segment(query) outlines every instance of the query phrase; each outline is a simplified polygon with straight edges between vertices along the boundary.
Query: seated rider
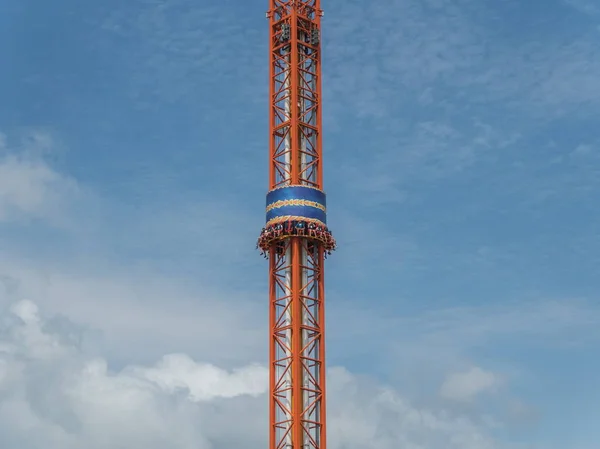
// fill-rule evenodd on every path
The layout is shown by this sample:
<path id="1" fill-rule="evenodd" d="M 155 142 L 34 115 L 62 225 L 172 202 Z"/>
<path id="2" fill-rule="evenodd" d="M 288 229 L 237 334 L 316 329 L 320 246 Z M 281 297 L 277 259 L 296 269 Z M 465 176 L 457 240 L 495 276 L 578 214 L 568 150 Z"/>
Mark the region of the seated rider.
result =
<path id="1" fill-rule="evenodd" d="M 285 233 L 288 235 L 292 234 L 293 226 L 293 222 L 289 220 L 286 222 L 285 229 Z"/>

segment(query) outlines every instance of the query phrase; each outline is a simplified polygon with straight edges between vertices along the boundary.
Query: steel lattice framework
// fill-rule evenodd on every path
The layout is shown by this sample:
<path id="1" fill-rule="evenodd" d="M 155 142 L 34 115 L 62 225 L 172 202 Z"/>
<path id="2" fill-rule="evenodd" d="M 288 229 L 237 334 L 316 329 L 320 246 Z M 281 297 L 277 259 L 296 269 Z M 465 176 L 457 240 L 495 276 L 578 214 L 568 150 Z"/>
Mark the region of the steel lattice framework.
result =
<path id="1" fill-rule="evenodd" d="M 281 211 L 287 207 L 293 212 L 283 212 L 267 217 L 267 226 L 263 231 L 258 244 L 269 259 L 270 293 L 270 449 L 326 449 L 324 293 L 324 258 L 336 246 L 324 220 L 314 213 L 325 213 L 325 202 L 322 190 L 321 117 L 321 56 L 320 37 L 321 17 L 320 0 L 270 0 L 270 8 L 267 14 L 270 26 L 270 192 L 275 198 L 272 203 L 267 202 L 267 211 Z"/>

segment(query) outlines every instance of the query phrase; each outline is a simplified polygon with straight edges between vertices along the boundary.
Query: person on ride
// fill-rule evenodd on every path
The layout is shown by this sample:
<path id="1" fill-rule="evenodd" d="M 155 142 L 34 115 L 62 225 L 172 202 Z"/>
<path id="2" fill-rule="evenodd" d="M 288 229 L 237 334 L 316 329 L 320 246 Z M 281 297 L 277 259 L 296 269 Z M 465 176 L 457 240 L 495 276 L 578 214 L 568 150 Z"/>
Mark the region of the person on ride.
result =
<path id="1" fill-rule="evenodd" d="M 286 235 L 291 235 L 293 230 L 294 225 L 292 221 L 290 220 L 289 219 L 286 223 L 285 227 L 285 231 Z"/>

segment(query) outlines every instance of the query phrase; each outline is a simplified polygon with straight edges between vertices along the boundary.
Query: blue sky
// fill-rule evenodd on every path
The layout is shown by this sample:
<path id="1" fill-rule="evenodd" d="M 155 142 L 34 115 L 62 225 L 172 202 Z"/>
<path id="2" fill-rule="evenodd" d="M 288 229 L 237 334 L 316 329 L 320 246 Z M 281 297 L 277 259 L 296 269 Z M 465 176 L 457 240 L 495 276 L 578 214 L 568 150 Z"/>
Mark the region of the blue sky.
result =
<path id="1" fill-rule="evenodd" d="M 340 248 L 327 264 L 328 354 L 331 370 L 331 449 L 374 447 L 457 448 L 591 449 L 597 439 L 599 367 L 594 355 L 600 345 L 600 217 L 593 199 L 600 194 L 600 133 L 595 122 L 600 110 L 600 6 L 592 0 L 384 0 L 379 2 L 323 0 L 324 160 L 330 224 Z M 267 1 L 145 0 L 89 2 L 65 0 L 61 2 L 4 0 L 0 5 L 0 294 L 4 320 L 2 347 L 21 348 L 0 353 L 0 372 L 21 369 L 29 374 L 0 396 L 0 418 L 8 410 L 30 410 L 0 432 L 10 448 L 38 448 L 41 435 L 62 448 L 93 447 L 95 431 L 139 448 L 163 439 L 178 448 L 230 448 L 239 440 L 264 447 L 266 414 L 239 426 L 234 435 L 222 424 L 254 406 L 264 410 L 263 378 L 267 339 L 267 265 L 253 248 L 263 222 L 268 166 Z M 140 399 L 139 408 L 165 407 L 185 435 L 175 443 L 168 431 L 121 430 L 119 423 L 96 419 L 123 409 L 118 398 L 128 394 Z M 66 405 L 60 419 L 29 397 L 66 395 L 64 384 L 88 399 Z M 125 388 L 110 401 L 94 400 L 100 382 Z M 6 391 L 10 376 L 0 375 L 0 392 Z M 56 374 L 53 382 L 41 379 L 44 368 Z M 177 387 L 192 393 L 182 399 Z M 38 428 L 36 436 L 21 429 Z"/>

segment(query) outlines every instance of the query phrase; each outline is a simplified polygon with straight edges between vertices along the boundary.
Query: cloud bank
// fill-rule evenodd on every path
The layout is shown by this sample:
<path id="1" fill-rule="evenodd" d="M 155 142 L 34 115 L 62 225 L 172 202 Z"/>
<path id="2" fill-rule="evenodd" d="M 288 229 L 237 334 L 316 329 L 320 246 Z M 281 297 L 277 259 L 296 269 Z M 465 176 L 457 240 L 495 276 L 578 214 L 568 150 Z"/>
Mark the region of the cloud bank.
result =
<path id="1" fill-rule="evenodd" d="M 171 354 L 150 365 L 130 365 L 118 370 L 112 369 L 106 358 L 89 356 L 82 348 L 81 341 L 56 322 L 43 316 L 32 301 L 15 302 L 3 313 L 0 337 L 0 446 L 9 449 L 79 449 L 83 447 L 94 449 L 136 448 L 213 449 L 236 447 L 241 443 L 250 448 L 266 447 L 267 430 L 266 388 L 268 375 L 266 368 L 253 364 L 230 370 L 221 369 L 211 364 L 195 361 L 185 354 Z M 390 448 L 435 449 L 439 448 L 474 449 L 497 448 L 484 425 L 446 411 L 429 411 L 415 408 L 393 389 L 356 376 L 339 366 L 329 370 L 329 446 L 334 449 Z"/>

